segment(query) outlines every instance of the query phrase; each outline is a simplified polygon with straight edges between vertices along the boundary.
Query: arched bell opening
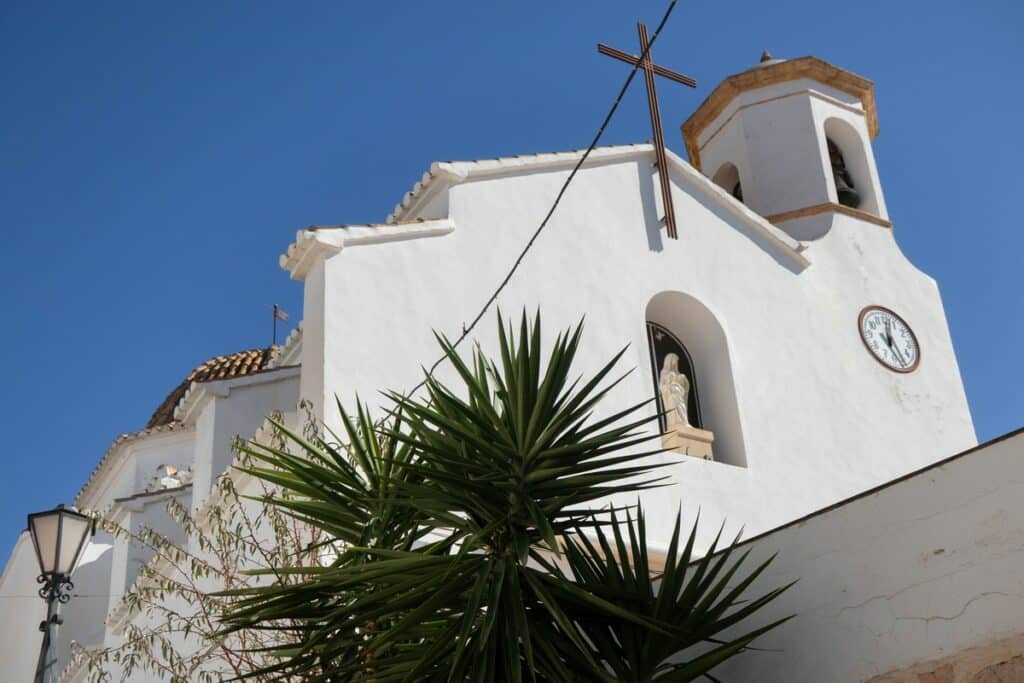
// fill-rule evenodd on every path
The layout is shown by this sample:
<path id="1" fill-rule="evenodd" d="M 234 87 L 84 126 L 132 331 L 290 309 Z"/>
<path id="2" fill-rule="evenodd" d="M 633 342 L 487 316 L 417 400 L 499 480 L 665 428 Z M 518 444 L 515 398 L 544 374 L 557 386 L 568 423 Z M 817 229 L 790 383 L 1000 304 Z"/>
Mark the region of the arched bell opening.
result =
<path id="1" fill-rule="evenodd" d="M 827 156 L 831 171 L 833 185 L 838 203 L 879 216 L 880 212 L 869 161 L 864 142 L 853 126 L 838 118 L 829 118 L 824 125 Z"/>
<path id="2" fill-rule="evenodd" d="M 713 182 L 724 189 L 740 202 L 743 202 L 743 191 L 738 169 L 732 162 L 725 162 L 716 172 L 712 178 Z"/>

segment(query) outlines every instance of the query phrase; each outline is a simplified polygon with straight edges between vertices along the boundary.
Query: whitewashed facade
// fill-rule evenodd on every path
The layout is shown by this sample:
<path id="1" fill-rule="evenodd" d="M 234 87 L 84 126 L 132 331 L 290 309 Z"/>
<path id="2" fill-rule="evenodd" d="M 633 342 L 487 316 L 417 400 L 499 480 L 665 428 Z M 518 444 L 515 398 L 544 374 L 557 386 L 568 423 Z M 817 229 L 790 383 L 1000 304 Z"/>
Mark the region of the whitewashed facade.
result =
<path id="1" fill-rule="evenodd" d="M 814 58 L 767 61 L 722 83 L 682 127 L 691 163 L 669 152 L 668 169 L 656 169 L 650 144 L 598 148 L 590 155 L 552 219 L 497 302 L 507 316 L 540 309 L 549 336 L 587 316 L 580 370 L 593 371 L 628 343 L 623 370 L 635 367 L 606 408 L 649 400 L 657 387 L 647 324 L 669 331 L 687 350 L 702 429 L 713 434 L 713 461 L 663 453 L 673 485 L 643 494 L 654 550 L 663 549 L 679 506 L 690 519 L 700 509 L 704 543 L 722 522 L 730 532 L 743 527 L 758 553 L 781 552 L 769 581 L 803 577 L 776 609 L 800 615 L 771 637 L 783 654 L 745 656 L 730 664 L 731 680 L 861 681 L 1024 633 L 1021 572 L 1019 496 L 1021 437 L 973 450 L 977 443 L 937 283 L 907 260 L 899 247 L 893 227 L 870 146 L 879 126 L 871 82 Z M 480 161 L 435 163 L 383 224 L 302 229 L 281 259 L 281 266 L 304 287 L 303 323 L 270 365 L 251 375 L 196 384 L 176 405 L 173 423 L 116 441 L 76 501 L 82 507 L 111 510 L 128 524 L 158 523 L 161 497 L 180 496 L 198 510 L 213 482 L 230 465 L 230 438 L 252 435 L 271 411 L 294 412 L 301 397 L 330 425 L 335 420 L 334 399 L 378 401 L 380 389 L 410 389 L 437 355 L 433 330 L 456 336 L 506 273 L 583 152 L 569 152 Z M 146 557 L 98 536 L 75 585 L 104 597 L 72 600 L 60 640 L 98 646 L 116 639 L 106 618 Z M 913 371 L 893 371 L 874 358 L 859 332 L 860 313 L 873 304 L 893 311 L 914 331 L 920 358 Z M 4 660 L 15 681 L 32 675 L 42 603 L 3 603 Z M 35 570 L 29 542 L 21 538 L 0 581 L 0 593 L 31 592 Z M 680 239 L 668 239 L 661 227 L 657 173 L 669 173 Z M 164 463 L 192 469 L 192 484 L 146 492 L 153 468 Z M 861 196 L 857 209 L 841 203 L 830 143 L 842 153 L 848 180 Z M 494 349 L 494 312 L 473 333 L 485 349 Z M 989 537 L 979 525 L 999 513 L 1008 533 Z M 1016 601 L 1004 611 L 983 594 Z M 64 680 L 78 680 L 82 672 L 69 669 Z M 929 625 L 941 619 L 941 636 Z"/>

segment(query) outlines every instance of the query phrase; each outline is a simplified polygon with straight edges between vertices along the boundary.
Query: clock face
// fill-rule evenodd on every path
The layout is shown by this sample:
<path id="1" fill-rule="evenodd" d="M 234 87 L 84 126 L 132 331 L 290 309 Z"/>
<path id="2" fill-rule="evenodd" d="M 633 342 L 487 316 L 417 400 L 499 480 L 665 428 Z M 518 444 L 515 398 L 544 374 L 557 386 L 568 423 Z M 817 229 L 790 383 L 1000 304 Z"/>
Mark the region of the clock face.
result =
<path id="1" fill-rule="evenodd" d="M 920 360 L 920 349 L 915 335 L 905 321 L 889 309 L 879 306 L 868 306 L 861 312 L 859 320 L 860 335 L 869 352 L 881 363 L 893 371 L 906 373 L 915 370 Z"/>

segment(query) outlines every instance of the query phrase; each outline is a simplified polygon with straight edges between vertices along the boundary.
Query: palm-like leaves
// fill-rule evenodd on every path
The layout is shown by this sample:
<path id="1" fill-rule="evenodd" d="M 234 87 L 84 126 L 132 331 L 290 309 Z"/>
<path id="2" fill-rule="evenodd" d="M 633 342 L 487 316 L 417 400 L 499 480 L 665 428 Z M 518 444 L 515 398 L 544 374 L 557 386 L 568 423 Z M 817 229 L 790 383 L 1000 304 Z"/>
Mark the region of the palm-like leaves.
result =
<path id="1" fill-rule="evenodd" d="M 582 325 L 559 335 L 542 364 L 541 324 L 522 318 L 518 336 L 499 322 L 500 359 L 492 363 L 477 349 L 467 364 L 445 338 L 438 338 L 463 386 L 458 393 L 428 375 L 425 399 L 389 394 L 400 417 L 376 431 L 362 408 L 354 420 L 342 412 L 349 453 L 288 433 L 302 457 L 280 450 L 253 448 L 253 455 L 270 465 L 250 471 L 291 491 L 291 498 L 273 502 L 348 546 L 330 566 L 317 569 L 296 586 L 249 591 L 229 619 L 234 628 L 259 627 L 284 619 L 305 623 L 303 642 L 286 652 L 279 670 L 320 680 L 623 680 L 651 680 L 655 674 L 670 675 L 665 681 L 702 673 L 760 633 L 718 646 L 684 666 L 664 663 L 671 655 L 705 641 L 775 596 L 771 593 L 753 606 L 730 611 L 759 568 L 737 589 L 724 592 L 739 562 L 723 574 L 729 552 L 714 560 L 705 557 L 684 583 L 693 543 L 668 564 L 658 592 L 648 572 L 643 526 L 628 525 L 631 547 L 627 548 L 613 514 L 593 506 L 606 496 L 657 486 L 644 444 L 650 437 L 650 417 L 638 417 L 646 402 L 595 421 L 594 409 L 620 379 L 611 376 L 621 352 L 586 382 L 570 374 L 580 341 Z M 571 577 L 554 560 L 564 549 Z M 634 663 L 639 658 L 654 658 L 653 665 Z M 611 525 L 612 542 L 601 528 Z M 596 532 L 596 545 L 585 538 Z"/>
<path id="2" fill-rule="evenodd" d="M 612 525 L 592 531 L 593 540 L 582 533 L 566 539 L 566 562 L 571 573 L 568 577 L 556 563 L 547 563 L 552 576 L 570 579 L 578 586 L 664 627 L 653 629 L 581 606 L 570 611 L 617 681 L 636 683 L 688 681 L 708 673 L 713 667 L 741 651 L 757 637 L 787 620 L 783 619 L 723 641 L 718 636 L 757 612 L 790 586 L 774 589 L 753 600 L 740 599 L 773 559 L 767 560 L 742 577 L 738 574 L 750 550 L 730 564 L 736 543 L 717 553 L 720 536 L 699 560 L 692 557 L 697 527 L 695 523 L 684 546 L 680 548 L 681 517 L 677 519 L 663 566 L 655 571 L 649 559 L 644 516 L 638 505 L 637 519 L 620 524 L 613 514 Z"/>
<path id="3" fill-rule="evenodd" d="M 336 570 L 340 566 L 358 565 L 385 556 L 386 552 L 412 549 L 430 529 L 421 525 L 421 515 L 411 506 L 394 504 L 395 491 L 403 482 L 414 483 L 419 477 L 407 467 L 415 457 L 412 450 L 392 439 L 379 437 L 367 410 L 360 404 L 354 417 L 339 404 L 346 444 L 344 449 L 322 438 L 308 439 L 282 424 L 275 424 L 296 453 L 269 445 L 253 443 L 241 449 L 256 461 L 271 465 L 244 467 L 245 471 L 280 487 L 285 494 L 269 500 L 300 521 L 324 532 L 333 542 L 323 548 L 326 566 L 278 568 L 277 573 L 295 573 L 300 580 L 286 588 L 272 586 L 233 592 L 243 597 L 229 621 L 231 630 L 242 628 L 277 629 L 282 622 L 301 623 L 307 636 L 293 647 L 280 648 L 281 663 L 268 669 L 314 677 L 322 674 L 324 617 L 352 598 L 346 583 Z M 368 625 L 364 622 L 360 633 L 353 627 L 333 633 L 333 667 L 360 668 L 366 657 L 361 645 Z M 375 548 L 382 556 L 350 553 L 347 548 Z"/>

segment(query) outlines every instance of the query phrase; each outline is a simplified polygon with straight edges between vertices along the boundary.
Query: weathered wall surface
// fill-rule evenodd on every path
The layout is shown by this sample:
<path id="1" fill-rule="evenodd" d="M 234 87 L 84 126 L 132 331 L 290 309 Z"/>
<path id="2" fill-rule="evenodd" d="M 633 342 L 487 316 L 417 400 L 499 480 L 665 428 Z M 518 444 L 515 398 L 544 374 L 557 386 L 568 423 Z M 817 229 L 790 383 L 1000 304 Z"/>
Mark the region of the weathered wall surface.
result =
<path id="1" fill-rule="evenodd" d="M 766 621 L 793 613 L 797 616 L 758 644 L 772 651 L 746 653 L 715 672 L 724 680 L 855 682 L 869 680 L 927 683 L 974 681 L 1018 681 L 1007 672 L 1020 671 L 1024 646 L 1024 461 L 1024 430 L 750 542 L 754 562 L 776 552 L 779 556 L 760 582 L 762 588 L 800 579 L 763 617 Z"/>

